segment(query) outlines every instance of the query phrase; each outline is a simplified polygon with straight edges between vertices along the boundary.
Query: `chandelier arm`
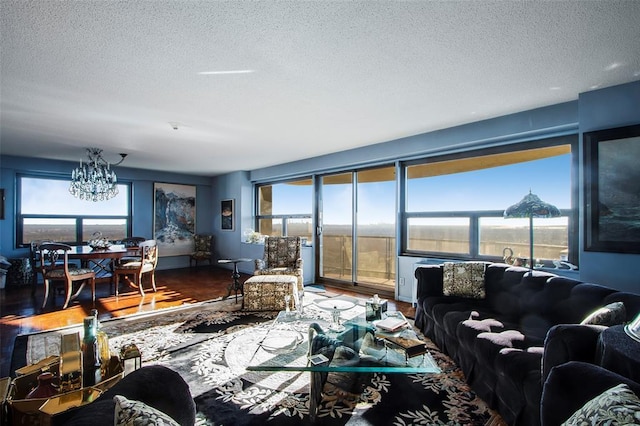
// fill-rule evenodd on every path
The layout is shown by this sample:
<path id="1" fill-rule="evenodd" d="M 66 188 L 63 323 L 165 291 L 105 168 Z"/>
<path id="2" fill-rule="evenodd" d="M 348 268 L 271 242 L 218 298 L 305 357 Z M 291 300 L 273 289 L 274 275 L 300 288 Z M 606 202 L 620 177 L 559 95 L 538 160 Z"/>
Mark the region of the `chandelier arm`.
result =
<path id="1" fill-rule="evenodd" d="M 119 165 L 124 161 L 128 154 L 124 153 L 119 153 L 119 154 L 121 157 L 120 161 L 119 161 L 116 163 L 111 163 L 111 166 L 117 166 Z"/>

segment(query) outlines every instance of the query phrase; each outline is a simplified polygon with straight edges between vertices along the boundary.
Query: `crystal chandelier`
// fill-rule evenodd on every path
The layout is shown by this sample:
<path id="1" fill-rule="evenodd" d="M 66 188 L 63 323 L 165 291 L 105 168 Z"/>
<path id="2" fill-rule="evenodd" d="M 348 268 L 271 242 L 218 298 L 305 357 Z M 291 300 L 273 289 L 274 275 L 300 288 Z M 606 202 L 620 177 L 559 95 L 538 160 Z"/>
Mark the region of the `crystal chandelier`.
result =
<path id="1" fill-rule="evenodd" d="M 112 165 L 102 158 L 102 150 L 97 148 L 87 148 L 88 162 L 83 164 L 82 160 L 80 160 L 80 165 L 72 171 L 72 177 L 69 191 L 74 197 L 93 202 L 109 200 L 118 194 L 117 177 L 115 173 L 111 168 Z M 121 164 L 127 155 L 121 153 L 121 160 L 113 165 L 114 166 Z"/>

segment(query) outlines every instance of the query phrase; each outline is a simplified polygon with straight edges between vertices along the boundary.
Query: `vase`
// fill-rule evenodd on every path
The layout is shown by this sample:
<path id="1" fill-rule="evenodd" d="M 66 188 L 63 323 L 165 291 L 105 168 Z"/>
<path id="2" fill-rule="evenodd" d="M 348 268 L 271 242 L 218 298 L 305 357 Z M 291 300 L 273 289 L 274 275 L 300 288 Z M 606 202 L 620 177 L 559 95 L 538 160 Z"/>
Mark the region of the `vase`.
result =
<path id="1" fill-rule="evenodd" d="M 27 399 L 48 398 L 58 393 L 58 389 L 54 386 L 52 382 L 53 378 L 53 374 L 50 372 L 42 372 L 38 377 L 38 386 L 28 393 L 26 397 Z"/>

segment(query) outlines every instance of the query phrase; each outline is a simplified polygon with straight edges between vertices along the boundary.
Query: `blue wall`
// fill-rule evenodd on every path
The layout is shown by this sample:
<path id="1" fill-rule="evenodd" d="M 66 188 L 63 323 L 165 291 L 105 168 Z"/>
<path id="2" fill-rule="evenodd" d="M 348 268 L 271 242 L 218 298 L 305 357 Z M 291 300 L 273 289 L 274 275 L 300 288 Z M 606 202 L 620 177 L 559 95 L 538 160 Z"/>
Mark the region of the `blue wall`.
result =
<path id="1" fill-rule="evenodd" d="M 118 166 L 117 170 L 118 178 L 121 182 L 132 181 L 133 208 L 133 221 L 132 225 L 133 235 L 153 238 L 153 187 L 155 182 L 196 185 L 196 231 L 200 233 L 211 233 L 213 228 L 212 201 L 212 178 L 180 174 L 134 169 Z M 5 188 L 5 220 L 0 220 L 0 254 L 8 258 L 28 256 L 28 250 L 23 248 L 19 249 L 15 247 L 15 189 L 16 175 L 20 173 L 46 173 L 69 177 L 71 169 L 78 164 L 69 162 L 22 157 L 6 156 L 0 156 L 0 187 Z M 158 269 L 169 269 L 189 266 L 188 256 L 175 256 L 173 257 L 160 257 Z"/>
<path id="2" fill-rule="evenodd" d="M 253 209 L 252 204 L 252 185 L 248 178 L 248 173 L 240 171 L 228 174 L 214 178 L 215 184 L 213 188 L 214 212 L 214 222 L 213 220 L 216 250 L 216 255 L 220 258 L 236 258 L 245 257 L 246 255 L 242 253 L 241 245 L 244 230 L 253 227 L 252 216 Z M 221 210 L 220 201 L 229 199 L 233 199 L 235 204 L 234 219 L 234 231 L 221 230 L 221 223 L 220 214 Z"/>
<path id="3" fill-rule="evenodd" d="M 352 167 L 388 163 L 398 160 L 407 160 L 428 156 L 467 151 L 492 146 L 506 145 L 526 141 L 577 133 L 578 125 L 578 101 L 574 101 L 531 110 L 491 119 L 431 132 L 373 145 L 251 171 L 250 177 L 253 182 L 266 181 L 284 177 L 307 176 L 312 173 L 327 172 Z"/>

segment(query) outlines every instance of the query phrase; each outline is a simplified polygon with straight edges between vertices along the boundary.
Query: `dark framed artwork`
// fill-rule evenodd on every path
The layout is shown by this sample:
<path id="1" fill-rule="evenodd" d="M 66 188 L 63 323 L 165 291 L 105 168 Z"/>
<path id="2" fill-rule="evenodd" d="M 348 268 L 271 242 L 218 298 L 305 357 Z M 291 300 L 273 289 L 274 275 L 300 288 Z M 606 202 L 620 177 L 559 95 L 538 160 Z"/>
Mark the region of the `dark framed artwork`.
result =
<path id="1" fill-rule="evenodd" d="M 221 229 L 225 231 L 234 231 L 234 199 L 221 200 Z"/>
<path id="2" fill-rule="evenodd" d="M 585 251 L 633 253 L 640 253 L 640 168 L 638 164 L 640 157 L 640 125 L 636 125 L 583 133 L 585 151 L 584 155 L 585 205 Z"/>
<path id="3" fill-rule="evenodd" d="M 170 256 L 187 255 L 193 252 L 194 248 L 195 219 L 196 207 L 196 187 L 189 185 L 162 183 L 155 182 L 154 187 L 154 237 L 157 241 L 159 256 Z"/>
<path id="4" fill-rule="evenodd" d="M 5 218 L 5 192 L 4 188 L 0 188 L 0 220 L 4 220 Z"/>

